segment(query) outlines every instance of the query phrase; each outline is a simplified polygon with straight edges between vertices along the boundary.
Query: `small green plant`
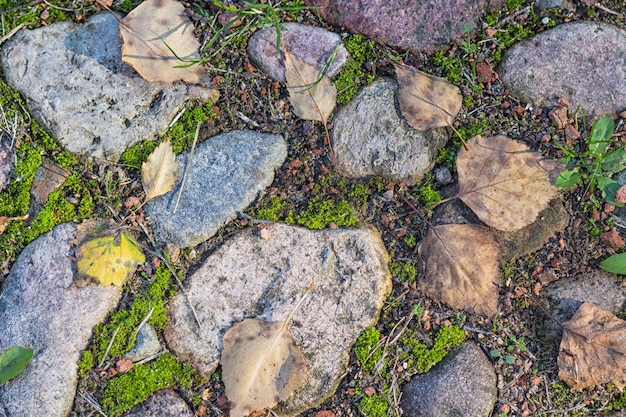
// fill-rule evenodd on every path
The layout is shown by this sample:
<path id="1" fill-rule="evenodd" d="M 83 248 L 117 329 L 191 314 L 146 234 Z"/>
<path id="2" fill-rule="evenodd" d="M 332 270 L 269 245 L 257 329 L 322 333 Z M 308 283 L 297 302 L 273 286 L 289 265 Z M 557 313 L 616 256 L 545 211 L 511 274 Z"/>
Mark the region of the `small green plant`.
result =
<path id="1" fill-rule="evenodd" d="M 527 351 L 527 349 L 524 338 L 523 336 L 518 338 L 512 334 L 508 334 L 509 341 L 504 354 L 500 349 L 494 349 L 490 351 L 490 355 L 494 358 L 498 359 L 498 364 L 501 365 L 505 363 L 509 364 L 513 364 L 515 361 L 515 357 L 513 354 L 515 350 L 523 352 Z"/>
<path id="2" fill-rule="evenodd" d="M 591 195 L 596 187 L 600 190 L 605 201 L 620 207 L 624 204 L 615 201 L 615 195 L 621 185 L 610 177 L 626 168 L 626 151 L 623 143 L 610 141 L 614 130 L 614 123 L 612 118 L 606 117 L 597 121 L 593 126 L 588 143 L 587 150 L 579 157 L 572 151 L 557 144 L 565 154 L 564 162 L 573 167 L 562 172 L 555 181 L 555 186 L 565 189 L 571 189 L 586 182 L 588 191 Z"/>
<path id="3" fill-rule="evenodd" d="M 471 33 L 473 29 L 473 26 L 469 23 L 464 23 L 462 26 L 461 31 L 468 36 L 466 40 L 462 42 L 461 47 L 466 54 L 467 55 L 471 54 L 477 50 L 477 46 L 476 44 L 471 42 Z"/>
<path id="4" fill-rule="evenodd" d="M 29 348 L 24 348 L 20 346 L 14 346 L 0 353 L 0 383 L 4 383 L 20 374 L 26 367 L 33 355 L 33 350 Z"/>

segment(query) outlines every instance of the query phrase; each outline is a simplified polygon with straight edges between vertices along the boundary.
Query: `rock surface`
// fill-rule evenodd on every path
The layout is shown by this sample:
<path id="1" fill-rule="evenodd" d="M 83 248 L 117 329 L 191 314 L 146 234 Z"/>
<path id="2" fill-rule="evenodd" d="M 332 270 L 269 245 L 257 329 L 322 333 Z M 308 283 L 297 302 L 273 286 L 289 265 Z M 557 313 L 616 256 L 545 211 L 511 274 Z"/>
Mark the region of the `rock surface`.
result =
<path id="1" fill-rule="evenodd" d="M 16 156 L 15 151 L 15 145 L 9 135 L 0 129 L 0 192 L 5 190 L 9 186 L 14 169 Z"/>
<path id="2" fill-rule="evenodd" d="M 93 327 L 102 321 L 119 300 L 121 289 L 113 286 L 88 285 L 81 288 L 72 285 L 74 276 L 73 253 L 70 243 L 76 228 L 73 224 L 62 224 L 33 242 L 24 249 L 2 285 L 0 304 L 0 351 L 18 345 L 34 349 L 34 355 L 24 372 L 11 381 L 0 385 L 0 408 L 4 407 L 10 417 L 53 416 L 64 416 L 68 414 L 73 404 L 77 380 L 77 363 L 80 352 L 87 346 Z"/>
<path id="3" fill-rule="evenodd" d="M 480 18 L 503 4 L 504 0 L 466 0 L 462 1 L 446 0 L 417 1 L 411 0 L 305 0 L 306 5 L 321 6 L 317 11 L 329 24 L 344 27 L 354 33 L 360 33 L 380 43 L 428 53 L 445 48 L 450 41 L 463 35 L 462 26 L 467 23 L 472 24 L 473 28 L 481 27 Z"/>
<path id="4" fill-rule="evenodd" d="M 331 135 L 332 147 L 336 156 L 338 170 L 347 177 L 356 178 L 378 175 L 405 182 L 410 185 L 415 184 L 434 164 L 434 158 L 447 141 L 448 136 L 444 128 L 420 132 L 411 128 L 400 114 L 397 104 L 397 84 L 395 80 L 381 77 L 362 89 L 349 104 L 340 108 L 333 120 L 333 129 Z"/>
<path id="5" fill-rule="evenodd" d="M 387 266 L 388 256 L 377 232 L 355 229 L 311 231 L 306 229 L 279 224 L 266 225 L 264 233 L 256 228 L 247 229 L 225 243 L 186 281 L 189 300 L 195 307 L 202 326 L 200 331 L 194 320 L 185 297 L 177 296 L 172 299 L 169 323 L 165 330 L 166 339 L 171 350 L 181 359 L 190 361 L 202 376 L 209 377 L 220 361 L 221 337 L 232 324 L 245 318 L 254 317 L 267 321 L 280 321 L 286 319 L 305 292 L 313 277 L 316 281 L 314 287 L 294 316 L 289 328 L 305 357 L 308 378 L 303 387 L 277 410 L 278 415 L 295 415 L 317 405 L 334 392 L 348 363 L 350 348 L 364 329 L 374 324 L 391 289 L 390 275 Z"/>
<path id="6" fill-rule="evenodd" d="M 296 23 L 284 23 L 280 34 L 281 40 L 281 47 L 287 50 L 296 57 L 321 71 L 333 53 L 337 49 L 334 57 L 327 71 L 327 76 L 332 77 L 346 64 L 348 53 L 344 46 L 340 35 L 320 28 L 303 25 Z M 250 37 L 248 45 L 248 54 L 253 63 L 266 74 L 272 78 L 282 83 L 286 83 L 285 70 L 282 54 L 279 56 L 276 49 L 276 40 L 277 36 L 275 27 L 267 27 L 256 32 Z"/>
<path id="7" fill-rule="evenodd" d="M 443 360 L 427 373 L 416 376 L 403 387 L 402 394 L 401 407 L 405 416 L 440 417 L 457 417 L 461 416 L 484 417 L 490 417 L 497 398 L 496 375 L 492 365 L 489 360 L 479 347 L 474 342 L 467 342 L 450 353 Z"/>
<path id="8" fill-rule="evenodd" d="M 0 52 L 0 63 L 8 83 L 23 94 L 32 113 L 67 150 L 78 154 L 114 160 L 128 147 L 142 140 L 153 139 L 166 131 L 170 122 L 182 106 L 190 100 L 213 101 L 217 99 L 217 92 L 209 88 L 179 84 L 147 83 L 131 67 L 121 61 L 120 42 L 117 17 L 106 12 L 91 17 L 83 24 L 61 22 L 33 30 L 22 30 L 5 43 Z"/>
<path id="9" fill-rule="evenodd" d="M 145 401 L 130 411 L 131 412 L 125 416 L 127 417 L 193 417 L 194 413 L 189 408 L 185 401 L 177 394 L 173 390 L 167 389 L 159 391 L 152 395 Z"/>
<path id="10" fill-rule="evenodd" d="M 123 356 L 127 359 L 133 362 L 137 362 L 156 354 L 161 351 L 161 345 L 156 331 L 152 325 L 146 322 L 141 328 L 137 334 L 135 345 Z"/>
<path id="11" fill-rule="evenodd" d="M 563 97 L 569 101 L 570 107 L 574 109 L 580 106 L 589 115 L 596 117 L 618 113 L 626 107 L 626 33 L 623 29 L 607 24 L 597 22 L 581 21 L 561 25 L 516 44 L 507 51 L 497 72 L 513 96 L 536 105 L 545 106 L 555 105 L 558 98 Z"/>
<path id="12" fill-rule="evenodd" d="M 282 136 L 258 133 L 246 130 L 225 133 L 209 138 L 196 147 L 176 214 L 174 211 L 189 152 L 176 156 L 180 174 L 173 191 L 150 201 L 145 207 L 158 240 L 184 247 L 197 245 L 210 237 L 227 221 L 235 217 L 237 211 L 241 211 L 254 201 L 259 193 L 272 183 L 274 176 L 274 170 L 282 164 L 287 156 L 287 146 Z"/>

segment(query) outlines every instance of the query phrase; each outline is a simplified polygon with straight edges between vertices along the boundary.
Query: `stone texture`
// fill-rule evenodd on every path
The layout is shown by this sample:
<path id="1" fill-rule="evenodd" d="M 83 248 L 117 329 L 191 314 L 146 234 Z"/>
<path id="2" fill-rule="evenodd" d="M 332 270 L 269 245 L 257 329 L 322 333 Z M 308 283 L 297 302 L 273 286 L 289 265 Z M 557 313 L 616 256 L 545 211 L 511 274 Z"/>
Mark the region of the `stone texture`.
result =
<path id="1" fill-rule="evenodd" d="M 186 403 L 175 391 L 168 389 L 157 392 L 150 396 L 146 401 L 132 409 L 125 417 L 193 417 L 194 413 L 190 409 Z"/>
<path id="2" fill-rule="evenodd" d="M 0 192 L 5 190 L 9 186 L 13 172 L 16 157 L 15 152 L 15 145 L 9 135 L 0 129 Z"/>
<path id="3" fill-rule="evenodd" d="M 381 77 L 362 89 L 349 104 L 339 109 L 333 120 L 333 129 L 331 133 L 332 147 L 336 156 L 338 172 L 348 177 L 357 178 L 378 175 L 405 182 L 410 185 L 414 184 L 433 167 L 437 153 L 449 139 L 444 127 L 423 132 L 412 129 L 401 115 L 397 102 L 397 84 L 395 80 Z"/>
<path id="4" fill-rule="evenodd" d="M 581 107 L 589 115 L 596 117 L 618 113 L 626 107 L 626 31 L 611 25 L 597 22 L 581 21 L 561 25 L 516 44 L 507 51 L 497 72 L 513 96 L 536 105 L 549 106 L 556 104 L 557 98 L 564 97 L 569 101 L 571 109 Z"/>
<path id="5" fill-rule="evenodd" d="M 478 346 L 472 342 L 467 342 L 460 347 L 452 351 L 428 373 L 416 376 L 403 387 L 401 405 L 404 416 L 439 417 L 458 417 L 462 416 L 483 417 L 490 417 L 497 398 L 496 375 L 490 361 Z"/>
<path id="6" fill-rule="evenodd" d="M 344 27 L 350 32 L 363 34 L 380 43 L 412 50 L 430 53 L 445 48 L 450 41 L 463 35 L 462 24 L 469 23 L 475 28 L 481 27 L 481 17 L 504 4 L 504 0 L 435 0 L 425 1 L 403 0 L 305 0 L 306 5 L 321 6 L 317 11 L 326 21 L 336 26 Z"/>
<path id="7" fill-rule="evenodd" d="M 328 69 L 327 76 L 332 77 L 346 64 L 348 53 L 344 46 L 340 35 L 321 28 L 308 26 L 296 23 L 283 23 L 281 31 L 281 47 L 287 50 L 299 59 L 320 70 L 324 67 L 332 53 L 337 49 L 335 56 Z M 267 27 L 256 32 L 250 37 L 248 45 L 248 54 L 253 63 L 266 74 L 272 78 L 282 83 L 286 83 L 285 70 L 282 54 L 279 58 L 276 48 L 276 27 Z"/>
<path id="8" fill-rule="evenodd" d="M 124 355 L 125 358 L 133 362 L 137 362 L 156 354 L 161 351 L 161 347 L 158 336 L 152 324 L 146 323 L 141 328 L 137 335 L 135 344 L 131 350 Z"/>
<path id="9" fill-rule="evenodd" d="M 272 183 L 275 169 L 283 163 L 287 155 L 287 146 L 281 135 L 264 134 L 245 130 L 221 134 L 208 139 L 197 146 L 179 204 L 177 212 L 173 214 L 189 152 L 177 156 L 180 174 L 174 188 L 171 192 L 150 201 L 145 207 L 158 240 L 182 247 L 194 246 L 208 239 L 227 221 L 235 217 L 237 211 L 242 211 L 256 198 L 259 193 Z"/>
<path id="10" fill-rule="evenodd" d="M 116 17 L 106 12 L 91 17 L 85 24 L 61 22 L 33 30 L 22 30 L 5 43 L 0 52 L 0 63 L 8 83 L 23 94 L 31 112 L 66 149 L 78 154 L 114 160 L 128 147 L 142 140 L 153 139 L 167 130 L 169 123 L 182 106 L 190 100 L 211 101 L 217 99 L 217 92 L 205 87 L 176 84 L 149 83 L 141 78 L 132 68 L 121 61 L 121 44 Z"/>
<path id="11" fill-rule="evenodd" d="M 113 286 L 88 285 L 81 288 L 72 285 L 74 276 L 73 253 L 70 243 L 76 228 L 73 224 L 62 224 L 33 242 L 24 249 L 3 284 L 0 304 L 0 351 L 18 345 L 34 349 L 34 355 L 24 372 L 11 381 L 0 385 L 0 410 L 3 406 L 10 417 L 63 416 L 68 415 L 73 403 L 77 379 L 77 363 L 80 351 L 86 348 L 94 326 L 104 320 L 108 312 L 115 307 L 121 294 L 121 289 Z"/>
<path id="12" fill-rule="evenodd" d="M 387 267 L 388 256 L 377 232 L 367 229 L 344 229 L 315 231 L 279 224 L 265 226 L 263 232 L 257 228 L 247 229 L 228 241 L 206 260 L 198 270 L 185 281 L 190 302 L 194 305 L 202 326 L 200 331 L 194 320 L 185 297 L 176 295 L 171 301 L 169 323 L 165 330 L 165 336 L 169 347 L 179 358 L 190 361 L 203 377 L 209 377 L 219 362 L 222 335 L 234 323 L 251 316 L 268 321 L 285 321 L 305 292 L 312 278 L 316 280 L 315 286 L 294 316 L 289 328 L 305 357 L 308 377 L 304 385 L 286 402 L 278 406 L 277 413 L 286 416 L 298 414 L 320 403 L 335 391 L 348 364 L 350 349 L 362 331 L 376 322 L 383 304 L 391 289 L 390 275 Z"/>

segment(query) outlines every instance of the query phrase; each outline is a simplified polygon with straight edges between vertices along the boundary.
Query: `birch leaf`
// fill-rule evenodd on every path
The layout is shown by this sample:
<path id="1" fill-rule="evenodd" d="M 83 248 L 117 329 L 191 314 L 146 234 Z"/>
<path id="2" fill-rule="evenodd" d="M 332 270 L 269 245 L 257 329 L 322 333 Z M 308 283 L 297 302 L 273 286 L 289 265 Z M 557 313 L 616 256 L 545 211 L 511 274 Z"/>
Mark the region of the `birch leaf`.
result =
<path id="1" fill-rule="evenodd" d="M 172 190 L 176 182 L 178 171 L 178 166 L 175 155 L 168 139 L 159 145 L 150 155 L 142 165 L 142 182 L 144 190 L 146 194 L 146 201 L 150 200 L 155 197 L 166 193 Z"/>
<path id="2" fill-rule="evenodd" d="M 560 350 L 557 362 L 559 370 L 559 378 L 565 382 L 573 389 L 578 391 L 585 388 L 608 383 L 613 383 L 621 392 L 626 385 L 626 322 L 591 303 L 585 302 L 579 308 L 572 318 L 563 324 L 563 335 L 560 346 Z"/>
<path id="3" fill-rule="evenodd" d="M 460 151 L 456 161 L 459 181 L 459 197 L 485 224 L 506 232 L 518 230 L 532 223 L 540 213 L 558 193 L 550 180 L 549 170 L 541 164 L 543 157 L 539 153 L 531 151 L 526 145 L 504 136 L 486 137 L 477 136 L 470 139 Z"/>
<path id="4" fill-rule="evenodd" d="M 336 100 L 337 92 L 335 87 L 331 82 L 329 78 L 325 76 L 319 79 L 319 72 L 316 68 L 297 58 L 285 50 L 285 75 L 287 82 L 287 89 L 289 93 L 289 99 L 294 109 L 295 114 L 299 117 L 306 120 L 314 120 L 326 123 L 336 104 Z"/>
<path id="5" fill-rule="evenodd" d="M 226 395 L 233 406 L 230 412 L 230 417 L 243 417 L 253 412 L 272 407 L 289 397 L 304 382 L 305 364 L 303 355 L 293 340 L 284 322 L 266 322 L 255 319 L 248 319 L 236 324 L 223 335 L 223 350 L 221 359 L 222 373 Z"/>
<path id="6" fill-rule="evenodd" d="M 150 82 L 162 82 L 171 83 L 177 81 L 182 81 L 194 84 L 206 84 L 209 80 L 202 65 L 186 66 L 188 60 L 196 61 L 200 59 L 198 51 L 200 45 L 194 34 L 194 26 L 184 12 L 184 6 L 179 2 L 172 0 L 146 0 L 130 12 L 122 21 L 119 27 L 122 42 L 122 60 L 130 65 L 146 80 Z"/>
<path id="7" fill-rule="evenodd" d="M 406 65 L 396 64 L 395 69 L 398 86 L 398 101 L 401 113 L 412 128 L 421 131 L 439 127 L 451 126 L 462 105 L 462 95 L 458 88 L 444 79 L 426 74 L 412 67 Z"/>
<path id="8" fill-rule="evenodd" d="M 429 297 L 446 304 L 456 309 L 461 309 L 469 312 L 492 316 L 496 313 L 500 278 L 499 263 L 499 249 L 494 235 L 489 229 L 483 226 L 467 224 L 449 224 L 431 227 L 418 250 L 420 256 L 424 262 L 424 277 L 420 284 L 422 289 Z"/>

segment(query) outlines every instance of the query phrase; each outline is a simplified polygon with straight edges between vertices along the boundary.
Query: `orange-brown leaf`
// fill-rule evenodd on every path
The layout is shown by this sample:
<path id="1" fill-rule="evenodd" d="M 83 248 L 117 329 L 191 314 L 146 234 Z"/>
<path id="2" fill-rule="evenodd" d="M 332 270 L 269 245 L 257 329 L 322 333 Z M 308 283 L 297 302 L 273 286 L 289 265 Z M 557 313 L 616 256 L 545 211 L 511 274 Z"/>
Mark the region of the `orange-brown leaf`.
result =
<path id="1" fill-rule="evenodd" d="M 444 79 L 426 74 L 410 66 L 396 64 L 395 68 L 398 85 L 398 100 L 401 112 L 410 126 L 417 130 L 425 130 L 438 127 L 451 126 L 462 105 L 462 95 L 458 88 Z"/>
<path id="2" fill-rule="evenodd" d="M 421 286 L 428 296 L 434 299 L 445 303 L 454 308 L 466 310 L 471 313 L 477 313 L 492 316 L 496 313 L 500 277 L 499 264 L 499 251 L 495 237 L 489 229 L 483 226 L 464 224 L 450 224 L 431 227 L 419 248 L 419 253 L 424 261 L 425 275 L 421 282 Z"/>
<path id="3" fill-rule="evenodd" d="M 542 166 L 542 157 L 539 153 L 530 151 L 526 145 L 504 136 L 486 137 L 477 136 L 470 139 L 461 150 L 457 158 L 457 166 L 459 181 L 459 197 L 486 224 L 502 231 L 513 231 L 518 230 L 532 223 L 540 213 L 557 194 L 555 188 L 550 181 L 548 169 Z"/>
<path id="4" fill-rule="evenodd" d="M 563 324 L 563 335 L 560 346 L 560 351 L 557 361 L 559 372 L 559 378 L 565 382 L 574 390 L 581 390 L 585 388 L 608 383 L 612 383 L 621 391 L 626 385 L 626 322 L 593 304 L 585 302 L 579 308 L 572 318 Z"/>

